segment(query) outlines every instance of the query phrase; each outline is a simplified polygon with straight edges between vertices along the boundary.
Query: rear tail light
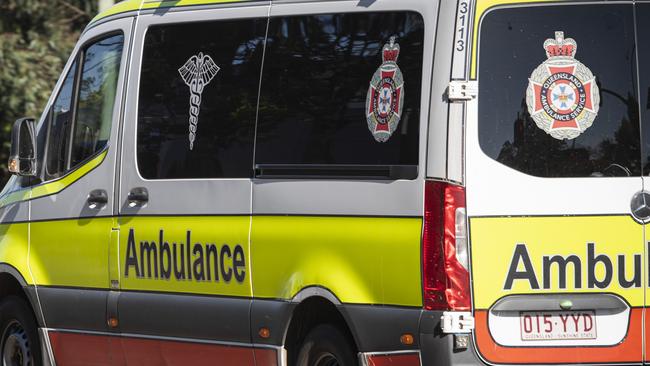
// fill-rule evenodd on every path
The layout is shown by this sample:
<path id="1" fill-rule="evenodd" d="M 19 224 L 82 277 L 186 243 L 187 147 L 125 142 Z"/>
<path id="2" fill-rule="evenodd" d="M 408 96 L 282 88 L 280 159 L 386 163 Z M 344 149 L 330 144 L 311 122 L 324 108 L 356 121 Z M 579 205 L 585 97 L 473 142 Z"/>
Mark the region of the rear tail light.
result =
<path id="1" fill-rule="evenodd" d="M 465 205 L 465 192 L 463 187 L 442 182 L 426 181 L 425 187 L 424 223 L 422 253 L 423 266 L 424 307 L 428 310 L 470 310 L 469 262 L 468 253 L 467 228 Z"/>

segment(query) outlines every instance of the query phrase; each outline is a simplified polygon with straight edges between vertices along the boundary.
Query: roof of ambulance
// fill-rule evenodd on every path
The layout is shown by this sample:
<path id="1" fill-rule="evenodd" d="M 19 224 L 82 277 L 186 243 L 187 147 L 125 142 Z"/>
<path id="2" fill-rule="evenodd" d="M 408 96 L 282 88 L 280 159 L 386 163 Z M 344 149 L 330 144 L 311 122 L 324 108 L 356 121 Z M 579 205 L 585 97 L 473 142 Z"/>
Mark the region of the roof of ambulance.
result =
<path id="1" fill-rule="evenodd" d="M 139 10 L 142 5 L 142 9 L 146 9 L 167 8 L 200 5 L 204 5 L 224 3 L 251 2 L 255 0 L 161 0 L 126 0 L 116 4 L 107 10 L 97 15 L 90 23 L 91 24 L 101 19 L 114 15 L 127 12 Z"/>
<path id="2" fill-rule="evenodd" d="M 89 24 L 92 24 L 103 18 L 122 13 L 139 10 L 140 8 L 145 9 L 167 8 L 214 4 L 259 1 L 261 0 L 126 0 L 118 3 L 109 9 L 97 15 Z M 564 1 L 565 0 L 476 0 L 477 15 L 479 15 L 484 11 L 489 8 L 496 5 L 523 3 L 558 1 Z"/>

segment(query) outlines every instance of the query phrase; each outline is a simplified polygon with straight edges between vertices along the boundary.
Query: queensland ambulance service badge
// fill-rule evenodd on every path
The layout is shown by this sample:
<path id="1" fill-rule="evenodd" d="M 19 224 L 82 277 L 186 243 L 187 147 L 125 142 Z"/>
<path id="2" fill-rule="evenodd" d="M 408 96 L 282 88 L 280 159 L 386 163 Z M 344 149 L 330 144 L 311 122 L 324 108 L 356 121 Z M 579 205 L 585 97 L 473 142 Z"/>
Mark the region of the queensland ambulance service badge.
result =
<path id="1" fill-rule="evenodd" d="M 574 139 L 591 126 L 598 113 L 600 100 L 598 87 L 595 78 L 590 69 L 574 58 L 577 48 L 577 42 L 570 38 L 564 39 L 564 32 L 555 32 L 555 39 L 547 39 L 543 45 L 548 59 L 535 69 L 530 76 L 526 96 L 527 108 L 536 125 L 553 137 L 560 140 L 567 139 Z"/>
<path id="2" fill-rule="evenodd" d="M 383 62 L 372 77 L 367 95 L 366 104 L 366 111 L 368 127 L 377 142 L 386 142 L 391 136 L 396 129 L 401 118 L 404 96 L 404 82 L 403 75 L 397 64 L 397 60 L 399 56 L 400 50 L 399 44 L 396 44 L 395 37 L 391 37 L 390 42 L 383 46 L 382 52 Z"/>

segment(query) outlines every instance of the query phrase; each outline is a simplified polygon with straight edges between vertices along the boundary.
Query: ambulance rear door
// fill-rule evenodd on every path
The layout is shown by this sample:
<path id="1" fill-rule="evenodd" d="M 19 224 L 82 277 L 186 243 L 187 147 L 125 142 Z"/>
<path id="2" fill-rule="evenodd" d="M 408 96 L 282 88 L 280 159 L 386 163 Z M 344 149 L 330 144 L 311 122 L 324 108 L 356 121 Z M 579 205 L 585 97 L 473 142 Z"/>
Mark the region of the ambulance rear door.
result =
<path id="1" fill-rule="evenodd" d="M 477 31 L 470 76 L 478 82 L 478 97 L 467 104 L 466 141 L 466 186 L 470 236 L 472 292 L 476 325 L 474 342 L 479 355 L 489 364 L 541 364 L 604 363 L 631 364 L 643 362 L 643 321 L 645 262 L 642 225 L 630 207 L 643 187 L 634 16 L 634 5 L 625 3 L 521 4 L 510 2 L 478 1 L 476 9 Z"/>

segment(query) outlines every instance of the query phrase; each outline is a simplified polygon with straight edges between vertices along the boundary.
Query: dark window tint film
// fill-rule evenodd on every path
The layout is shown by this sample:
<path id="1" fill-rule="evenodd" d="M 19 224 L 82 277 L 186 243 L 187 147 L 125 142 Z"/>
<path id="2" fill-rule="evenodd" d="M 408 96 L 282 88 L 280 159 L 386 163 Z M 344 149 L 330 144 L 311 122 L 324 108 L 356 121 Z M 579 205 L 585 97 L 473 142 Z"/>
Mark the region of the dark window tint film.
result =
<path id="1" fill-rule="evenodd" d="M 642 139 L 643 143 L 642 147 L 643 157 L 643 174 L 646 176 L 650 175 L 650 41 L 650 4 L 644 3 L 636 4 L 637 8 L 636 10 L 638 33 L 638 49 L 639 65 L 641 65 L 639 69 L 640 91 L 640 104 L 642 127 Z"/>
<path id="2" fill-rule="evenodd" d="M 256 151 L 256 164 L 274 164 L 297 165 L 313 164 L 352 165 L 414 165 L 418 163 L 418 149 L 424 28 L 423 18 L 416 12 L 322 15 L 272 18 L 270 24 L 261 93 Z M 393 112 L 401 113 L 401 118 L 388 139 L 381 143 L 374 137 L 367 120 L 368 110 L 366 103 L 371 81 L 382 65 L 384 45 L 389 45 L 394 36 L 393 54 L 388 54 L 389 59 L 395 58 L 404 80 L 397 74 L 386 75 L 392 70 L 389 66 L 384 68 L 384 74 L 378 74 L 375 103 L 369 108 L 381 115 L 388 115 Z M 386 133 L 379 137 L 386 140 Z"/>
<path id="3" fill-rule="evenodd" d="M 480 32 L 479 71 L 479 136 L 481 148 L 490 157 L 521 172 L 542 177 L 586 177 L 639 175 L 641 171 L 636 67 L 635 36 L 632 5 L 589 5 L 524 7 L 494 10 L 484 17 Z M 595 77 L 599 91 L 599 110 L 591 126 L 575 139 L 556 139 L 537 126 L 530 115 L 526 100 L 526 92 L 532 72 L 547 59 L 543 43 L 550 38 L 555 38 L 555 31 L 563 31 L 565 37 L 574 39 L 577 44 L 576 59 L 590 69 Z"/>
<path id="4" fill-rule="evenodd" d="M 76 61 L 70 69 L 62 85 L 50 111 L 49 120 L 46 172 L 46 180 L 52 178 L 56 178 L 64 174 L 67 168 L 66 164 L 69 136 L 73 115 L 74 84 L 76 71 Z"/>
<path id="5" fill-rule="evenodd" d="M 106 38 L 88 47 L 84 53 L 84 58 L 79 90 L 79 97 L 77 113 L 73 136 L 71 162 L 72 167 L 95 154 L 107 145 L 110 135 L 119 72 L 123 45 L 123 34 Z"/>
<path id="6" fill-rule="evenodd" d="M 232 178 L 251 177 L 252 171 L 253 137 L 261 63 L 267 22 L 265 18 L 244 20 L 207 22 L 170 25 L 150 27 L 146 35 L 142 61 L 137 132 L 137 157 L 139 173 L 147 179 L 196 178 Z"/>

